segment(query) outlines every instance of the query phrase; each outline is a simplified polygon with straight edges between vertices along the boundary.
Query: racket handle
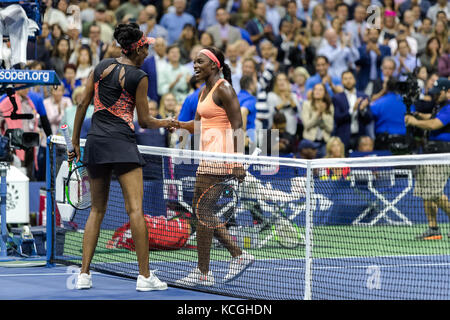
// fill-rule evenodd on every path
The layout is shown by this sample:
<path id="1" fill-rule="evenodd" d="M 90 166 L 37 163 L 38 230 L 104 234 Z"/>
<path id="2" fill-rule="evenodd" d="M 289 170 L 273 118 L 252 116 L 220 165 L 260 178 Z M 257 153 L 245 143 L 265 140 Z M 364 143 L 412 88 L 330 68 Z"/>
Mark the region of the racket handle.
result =
<path id="1" fill-rule="evenodd" d="M 61 130 L 65 139 L 66 145 L 67 145 L 67 149 L 70 153 L 71 152 L 75 149 L 74 148 L 72 144 L 71 137 L 69 135 L 68 125 L 66 124 L 65 124 L 61 126 Z"/>

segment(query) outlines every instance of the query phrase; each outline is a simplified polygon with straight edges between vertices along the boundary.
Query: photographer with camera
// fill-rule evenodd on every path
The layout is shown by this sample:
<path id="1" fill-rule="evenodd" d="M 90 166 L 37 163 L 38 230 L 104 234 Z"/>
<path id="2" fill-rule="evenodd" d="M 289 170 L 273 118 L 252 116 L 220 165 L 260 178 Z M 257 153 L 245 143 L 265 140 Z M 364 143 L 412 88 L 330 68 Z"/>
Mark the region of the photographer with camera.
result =
<path id="1" fill-rule="evenodd" d="M 370 109 L 373 119 L 375 122 L 375 150 L 388 150 L 395 154 L 399 154 L 403 153 L 407 150 L 406 127 L 403 119 L 407 109 L 401 95 L 398 93 L 397 82 L 392 76 L 387 82 L 386 87 L 386 93 L 370 105 Z"/>
<path id="2" fill-rule="evenodd" d="M 417 113 L 414 115 L 406 115 L 404 119 L 407 126 L 412 126 L 429 131 L 429 137 L 424 149 L 425 153 L 446 153 L 450 152 L 450 80 L 443 78 L 439 78 L 430 92 L 436 104 L 432 114 Z M 417 237 L 418 239 L 429 240 L 438 240 L 442 238 L 436 219 L 438 208 L 441 208 L 450 218 L 450 203 L 444 192 L 444 188 L 450 176 L 450 166 L 446 165 L 424 165 L 418 167 L 416 178 L 416 183 L 414 192 L 415 196 L 421 197 L 424 201 L 424 209 L 428 221 L 429 229 Z"/>

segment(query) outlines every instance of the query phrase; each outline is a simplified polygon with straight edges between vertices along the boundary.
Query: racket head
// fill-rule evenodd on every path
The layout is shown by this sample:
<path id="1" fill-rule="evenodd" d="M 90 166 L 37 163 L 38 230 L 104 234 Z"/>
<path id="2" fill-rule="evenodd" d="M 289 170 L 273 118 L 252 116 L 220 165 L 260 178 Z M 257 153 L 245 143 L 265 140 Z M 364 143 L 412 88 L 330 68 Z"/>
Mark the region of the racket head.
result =
<path id="1" fill-rule="evenodd" d="M 295 248 L 304 242 L 304 238 L 298 226 L 293 223 L 289 220 L 281 217 L 275 223 L 272 228 L 276 241 L 284 248 L 292 249 Z"/>
<path id="2" fill-rule="evenodd" d="M 237 179 L 232 179 L 217 183 L 207 188 L 198 199 L 195 208 L 195 214 L 199 222 L 203 225 L 209 228 L 214 229 L 225 226 L 234 214 L 238 202 L 237 183 Z"/>
<path id="3" fill-rule="evenodd" d="M 66 182 L 66 196 L 68 203 L 76 209 L 81 210 L 87 209 L 91 207 L 91 198 L 89 178 L 87 168 L 85 165 L 81 165 L 72 169 L 69 173 L 68 178 Z"/>

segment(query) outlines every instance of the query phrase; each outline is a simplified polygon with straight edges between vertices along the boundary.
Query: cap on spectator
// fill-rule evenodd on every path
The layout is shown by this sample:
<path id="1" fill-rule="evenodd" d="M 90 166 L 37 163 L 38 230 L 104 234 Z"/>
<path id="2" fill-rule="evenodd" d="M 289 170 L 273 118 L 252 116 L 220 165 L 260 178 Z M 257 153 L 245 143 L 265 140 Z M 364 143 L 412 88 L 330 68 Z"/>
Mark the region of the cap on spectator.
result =
<path id="1" fill-rule="evenodd" d="M 96 11 L 103 12 L 105 12 L 107 8 L 106 8 L 105 4 L 101 3 L 99 3 L 96 7 Z"/>
<path id="2" fill-rule="evenodd" d="M 431 94 L 436 94 L 444 90 L 446 90 L 450 89 L 450 80 L 442 77 L 435 81 L 434 85 L 430 91 L 428 92 Z"/>
<path id="3" fill-rule="evenodd" d="M 390 16 L 394 17 L 396 16 L 396 12 L 394 12 L 396 11 L 386 10 L 384 14 L 386 16 Z"/>
<path id="4" fill-rule="evenodd" d="M 303 139 L 299 144 L 298 146 L 298 150 L 301 150 L 307 148 L 313 149 L 317 149 L 321 146 L 317 143 L 307 139 Z"/>

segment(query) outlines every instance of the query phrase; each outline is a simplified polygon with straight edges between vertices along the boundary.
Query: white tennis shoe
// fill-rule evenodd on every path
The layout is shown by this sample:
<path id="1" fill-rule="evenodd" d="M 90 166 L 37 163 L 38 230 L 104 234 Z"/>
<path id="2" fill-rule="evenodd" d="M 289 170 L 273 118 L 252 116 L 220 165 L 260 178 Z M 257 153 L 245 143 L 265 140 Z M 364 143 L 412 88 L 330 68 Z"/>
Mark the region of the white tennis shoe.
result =
<path id="1" fill-rule="evenodd" d="M 194 268 L 189 274 L 189 275 L 183 278 L 176 281 L 175 283 L 178 285 L 194 287 L 195 286 L 213 286 L 215 283 L 214 277 L 211 271 L 209 271 L 207 275 L 203 274 L 199 269 L 200 268 Z"/>
<path id="2" fill-rule="evenodd" d="M 77 278 L 76 289 L 80 289 L 78 290 L 85 289 L 90 289 L 92 286 L 92 277 L 90 274 L 84 273 L 80 273 Z"/>
<path id="3" fill-rule="evenodd" d="M 241 255 L 232 259 L 230 263 L 229 270 L 227 274 L 224 279 L 224 282 L 228 282 L 232 280 L 236 279 L 243 274 L 244 271 L 250 266 L 251 266 L 255 259 L 255 257 L 243 250 Z"/>
<path id="4" fill-rule="evenodd" d="M 136 290 L 139 291 L 144 291 L 163 290 L 167 290 L 168 288 L 167 283 L 160 281 L 152 271 L 150 271 L 150 276 L 147 278 L 141 275 L 139 275 L 137 279 Z"/>

